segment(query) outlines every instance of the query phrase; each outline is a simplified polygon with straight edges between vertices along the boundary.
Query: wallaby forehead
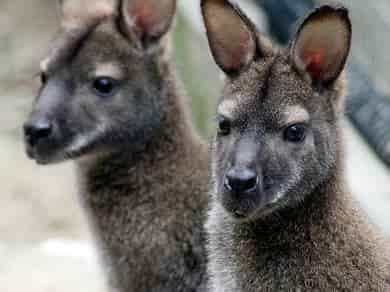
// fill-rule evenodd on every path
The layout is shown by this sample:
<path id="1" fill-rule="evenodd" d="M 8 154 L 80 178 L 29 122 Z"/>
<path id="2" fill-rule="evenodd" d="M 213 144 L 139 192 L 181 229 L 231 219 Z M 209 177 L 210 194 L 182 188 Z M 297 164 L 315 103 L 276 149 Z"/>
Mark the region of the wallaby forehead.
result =
<path id="1" fill-rule="evenodd" d="M 129 51 L 129 46 L 127 42 L 117 29 L 116 24 L 114 20 L 109 19 L 99 24 L 83 41 L 79 49 L 79 55 L 85 59 L 97 59 L 98 61 L 102 61 L 102 59 L 111 60 L 116 59 Z"/>
<path id="2" fill-rule="evenodd" d="M 119 37 L 114 28 L 114 21 L 110 18 L 104 20 L 98 24 L 80 29 L 76 29 L 73 31 L 63 31 L 59 33 L 49 49 L 47 56 L 41 61 L 41 71 L 46 72 L 53 73 L 61 69 L 72 62 L 77 57 L 81 54 L 92 57 L 107 56 L 110 50 L 113 46 L 113 44 L 119 43 Z"/>
<path id="3" fill-rule="evenodd" d="M 75 54 L 77 50 L 80 46 L 82 42 L 94 28 L 94 26 L 89 26 L 87 27 L 81 27 L 75 28 L 71 30 L 61 30 L 52 43 L 45 58 L 41 61 L 40 66 L 40 71 L 45 72 L 52 73 L 58 70 Z"/>
<path id="4" fill-rule="evenodd" d="M 269 71 L 266 87 L 262 100 L 265 107 L 271 107 L 282 110 L 284 106 L 300 105 L 306 107 L 311 100 L 315 92 L 313 89 L 309 80 L 305 80 L 294 68 L 287 58 L 278 58 L 273 64 Z"/>
<path id="5" fill-rule="evenodd" d="M 258 120 L 262 120 L 280 122 L 289 118 L 293 119 L 295 115 L 298 118 L 307 116 L 307 107 L 310 100 L 314 93 L 309 83 L 298 75 L 287 59 L 280 56 L 254 63 L 250 68 L 235 79 L 227 83 L 224 94 L 218 108 L 219 113 L 228 117 L 235 118 L 240 118 L 244 115 L 248 118 L 252 117 Z"/>
<path id="6" fill-rule="evenodd" d="M 65 45 L 62 49 L 61 54 L 57 54 L 56 57 L 50 60 L 50 72 L 53 73 L 64 70 L 70 71 L 76 75 L 83 75 L 108 76 L 120 78 L 124 73 L 124 64 L 129 63 L 129 57 L 131 50 L 127 40 L 122 36 L 118 30 L 114 19 L 108 18 L 103 21 L 96 26 L 87 34 L 81 37 L 77 40 L 73 40 L 73 50 L 67 52 Z"/>

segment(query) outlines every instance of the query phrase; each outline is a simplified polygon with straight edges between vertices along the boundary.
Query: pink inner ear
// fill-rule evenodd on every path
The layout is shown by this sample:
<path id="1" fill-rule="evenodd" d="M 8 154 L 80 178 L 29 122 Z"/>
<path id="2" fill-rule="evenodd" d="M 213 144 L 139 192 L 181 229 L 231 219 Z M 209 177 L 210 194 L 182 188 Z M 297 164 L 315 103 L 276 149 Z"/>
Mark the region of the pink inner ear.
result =
<path id="1" fill-rule="evenodd" d="M 254 58 L 256 51 L 256 45 L 254 35 L 252 32 L 252 28 L 246 22 L 244 18 L 225 0 L 217 0 L 213 1 L 204 1 L 202 8 L 202 12 L 204 19 L 208 38 L 211 51 L 217 63 L 226 74 L 236 73 L 249 64 Z"/>
<path id="2" fill-rule="evenodd" d="M 324 51 L 316 49 L 309 48 L 305 48 L 302 54 L 302 60 L 304 64 L 306 71 L 311 74 L 314 78 L 320 78 L 323 76 L 325 69 L 325 55 Z"/>
<path id="3" fill-rule="evenodd" d="M 154 17 L 153 12 L 153 8 L 152 8 L 147 5 L 139 4 L 141 5 L 137 5 L 134 7 L 129 7 L 128 10 L 129 15 L 131 15 L 133 19 L 134 23 L 139 30 L 143 32 L 148 31 L 153 27 L 153 21 Z"/>
<path id="4" fill-rule="evenodd" d="M 250 61 L 248 56 L 247 55 L 248 50 L 250 50 L 251 41 L 250 37 L 251 36 L 247 34 L 243 34 L 241 35 L 240 36 L 239 43 L 237 47 L 238 48 L 232 50 L 231 62 L 232 62 L 231 66 L 232 68 L 236 68 L 241 67 L 242 63 L 246 63 Z"/>
<path id="5" fill-rule="evenodd" d="M 123 0 L 123 12 L 127 27 L 130 33 L 134 35 L 142 41 L 159 39 L 161 37 L 167 32 L 172 21 L 175 13 L 176 4 L 175 0 Z"/>
<path id="6" fill-rule="evenodd" d="M 296 39 L 292 48 L 292 55 L 294 59 L 295 66 L 304 74 L 306 73 L 318 82 L 325 83 L 331 82 L 337 79 L 344 68 L 345 62 L 349 52 L 351 37 L 351 29 L 348 17 L 344 12 L 342 13 L 338 10 L 325 5 L 323 8 L 317 10 L 310 15 L 298 31 Z"/>

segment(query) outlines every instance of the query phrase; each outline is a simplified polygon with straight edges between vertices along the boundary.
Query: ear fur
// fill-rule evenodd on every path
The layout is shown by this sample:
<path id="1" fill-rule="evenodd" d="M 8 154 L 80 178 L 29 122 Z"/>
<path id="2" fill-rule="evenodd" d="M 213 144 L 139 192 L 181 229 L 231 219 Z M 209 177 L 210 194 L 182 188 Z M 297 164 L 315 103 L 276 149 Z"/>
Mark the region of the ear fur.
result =
<path id="1" fill-rule="evenodd" d="M 176 0 L 122 0 L 121 7 L 120 6 L 122 28 L 125 34 L 134 41 L 135 41 L 138 47 L 143 48 L 160 40 L 168 31 L 172 24 L 176 10 Z"/>
<path id="2" fill-rule="evenodd" d="M 325 85 L 332 83 L 338 79 L 345 66 L 347 58 L 350 52 L 352 33 L 351 23 L 347 9 L 341 6 L 334 6 L 326 5 L 320 7 L 315 10 L 307 17 L 299 28 L 291 48 L 291 56 L 294 66 L 304 75 L 310 77 L 313 82 Z"/>
<path id="3" fill-rule="evenodd" d="M 243 69 L 254 60 L 258 51 L 258 47 L 257 32 L 254 25 L 237 6 L 226 0 L 201 0 L 201 8 L 207 35 L 211 52 L 216 62 L 223 71 L 228 74 L 232 74 L 237 73 Z"/>

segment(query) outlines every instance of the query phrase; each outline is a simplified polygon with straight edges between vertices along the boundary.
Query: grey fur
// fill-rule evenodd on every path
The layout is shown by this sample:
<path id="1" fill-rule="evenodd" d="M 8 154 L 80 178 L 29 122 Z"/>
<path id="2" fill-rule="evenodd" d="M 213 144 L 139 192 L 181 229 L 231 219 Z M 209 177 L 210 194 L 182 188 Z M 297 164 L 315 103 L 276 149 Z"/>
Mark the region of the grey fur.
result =
<path id="1" fill-rule="evenodd" d="M 230 121 L 230 131 L 226 134 L 226 124 L 212 142 L 212 174 L 213 180 L 211 208 L 207 225 L 209 237 L 209 269 L 211 291 L 223 292 L 282 291 L 390 291 L 389 254 L 387 245 L 375 227 L 369 222 L 344 183 L 342 136 L 340 126 L 345 85 L 341 72 L 350 47 L 350 25 L 347 10 L 341 7 L 323 6 L 312 13 L 301 26 L 321 23 L 331 19 L 336 19 L 349 35 L 348 39 L 338 39 L 340 45 L 339 67 L 332 67 L 329 74 L 308 75 L 295 63 L 292 55 L 295 41 L 290 48 L 269 50 L 268 42 L 263 43 L 264 38 L 254 31 L 259 45 L 257 54 L 244 69 L 241 62 L 232 59 L 218 113 L 221 119 Z M 224 186 L 227 170 L 237 165 L 254 168 L 259 178 L 257 189 L 246 194 L 233 193 Z M 210 27 L 227 8 L 238 12 L 235 17 L 243 17 L 237 7 L 224 0 L 203 0 L 202 5 L 209 41 L 222 40 L 212 35 L 228 26 Z M 283 135 L 287 121 L 294 119 L 307 124 L 306 139 L 299 144 L 286 141 Z M 214 55 L 219 54 L 218 50 L 222 47 L 240 43 L 230 40 L 223 45 L 211 46 Z M 224 54 L 224 65 L 230 61 Z M 296 114 L 296 109 L 302 109 L 303 114 Z M 244 17 L 244 26 L 249 21 Z M 215 20 L 207 19 L 211 14 Z M 304 120 L 307 112 L 309 120 Z M 237 54 L 231 57 L 246 56 Z M 300 38 L 300 29 L 296 38 Z M 236 71 L 231 70 L 237 64 Z M 261 47 L 268 47 L 266 52 Z"/>
<path id="2" fill-rule="evenodd" d="M 83 31 L 79 36 L 72 35 L 70 47 L 62 41 L 56 42 L 56 54 L 50 54 L 45 67 L 45 82 L 36 101 L 27 125 L 43 119 L 49 121 L 54 125 L 51 137 L 32 146 L 27 143 L 27 151 L 39 164 L 49 164 L 71 159 L 76 161 L 80 190 L 80 197 L 89 219 L 109 274 L 110 286 L 122 292 L 159 291 L 202 291 L 205 283 L 206 258 L 204 244 L 204 211 L 207 203 L 208 159 L 207 148 L 193 127 L 187 103 L 171 60 L 167 38 L 165 34 L 151 40 L 140 50 L 122 31 L 123 21 L 113 14 Z M 98 96 L 92 89 L 91 81 L 104 63 L 119 76 L 108 76 L 120 79 L 120 85 L 116 93 L 109 97 Z M 69 36 L 66 31 L 62 37 L 68 40 Z"/>

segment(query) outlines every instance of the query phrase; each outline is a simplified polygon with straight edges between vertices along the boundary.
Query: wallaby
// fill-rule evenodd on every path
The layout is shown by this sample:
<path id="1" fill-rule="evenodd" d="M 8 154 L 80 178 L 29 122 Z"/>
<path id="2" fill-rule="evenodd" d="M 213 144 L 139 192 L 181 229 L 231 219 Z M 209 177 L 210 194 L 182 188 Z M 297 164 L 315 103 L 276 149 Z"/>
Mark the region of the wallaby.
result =
<path id="1" fill-rule="evenodd" d="M 346 84 L 342 73 L 351 47 L 351 24 L 346 7 L 335 5 L 325 5 L 315 10 L 304 20 L 290 46 L 284 49 L 278 48 L 263 36 L 237 6 L 226 0 L 203 0 L 201 6 L 212 55 L 227 77 L 217 115 L 218 133 L 212 143 L 212 204 L 207 224 L 209 261 L 209 274 L 211 291 L 227 292 L 238 291 L 390 291 L 389 278 L 389 255 L 384 241 L 377 230 L 367 220 L 344 184 L 342 137 L 340 123 L 343 113 L 343 100 Z"/>
<path id="2" fill-rule="evenodd" d="M 52 164 L 72 159 L 76 162 L 81 198 L 109 273 L 111 287 L 120 291 L 200 291 L 205 283 L 206 263 L 203 226 L 207 201 L 208 169 L 208 149 L 193 127 L 187 102 L 175 72 L 170 53 L 169 34 L 176 7 L 176 0 L 124 0 L 119 4 L 102 1 L 70 1 L 71 5 L 65 1 L 62 30 L 47 58 L 41 65 L 43 84 L 30 116 L 24 126 L 27 154 L 39 164 Z"/>

